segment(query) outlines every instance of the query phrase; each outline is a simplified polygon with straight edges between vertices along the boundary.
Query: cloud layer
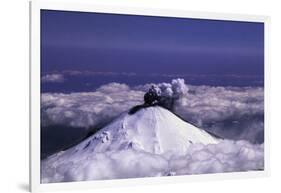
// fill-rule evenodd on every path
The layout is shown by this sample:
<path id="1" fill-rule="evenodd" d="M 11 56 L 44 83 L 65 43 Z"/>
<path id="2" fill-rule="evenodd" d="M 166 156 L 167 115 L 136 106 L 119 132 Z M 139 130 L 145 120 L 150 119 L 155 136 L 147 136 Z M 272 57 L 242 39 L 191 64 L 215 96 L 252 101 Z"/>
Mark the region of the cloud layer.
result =
<path id="1" fill-rule="evenodd" d="M 204 86 L 194 87 L 190 86 L 190 90 L 189 94 L 184 96 L 180 102 L 176 107 L 175 111 L 182 116 L 199 126 L 205 128 L 222 136 L 223 137 L 234 139 L 245 139 L 254 143 L 259 142 L 257 143 L 263 142 L 264 114 L 264 101 L 263 88 L 254 88 L 246 87 L 242 88 L 224 87 L 212 87 Z"/>
<path id="2" fill-rule="evenodd" d="M 162 94 L 166 96 L 171 96 L 176 99 L 174 106 L 174 112 L 186 120 L 196 125 L 212 132 L 222 137 L 236 140 L 243 139 L 247 140 L 253 143 L 263 143 L 263 133 L 264 123 L 263 119 L 264 113 L 264 90 L 260 87 L 219 87 L 186 85 L 183 80 L 174 80 L 170 83 L 164 83 L 156 85 L 161 89 Z M 141 85 L 133 88 L 123 84 L 115 83 L 111 83 L 103 86 L 92 92 L 80 92 L 67 94 L 57 93 L 43 93 L 41 105 L 42 120 L 42 126 L 57 125 L 62 125 L 76 127 L 83 127 L 85 128 L 96 127 L 107 123 L 123 112 L 128 110 L 135 105 L 143 103 L 143 96 L 152 84 Z"/>
<path id="3" fill-rule="evenodd" d="M 47 74 L 41 77 L 42 82 L 46 83 L 48 82 L 55 83 L 59 83 L 64 82 L 65 79 L 63 74 Z"/>
<path id="4" fill-rule="evenodd" d="M 209 145 L 195 144 L 190 147 L 188 154 L 183 156 L 179 156 L 172 154 L 153 154 L 131 148 L 118 151 L 110 151 L 102 153 L 97 153 L 91 154 L 72 151 L 61 152 L 41 162 L 41 183 L 64 182 L 74 181 L 95 180 L 146 177 L 179 175 L 202 174 L 212 173 L 231 172 L 255 170 L 263 170 L 264 166 L 264 149 L 263 145 L 254 145 L 244 141 L 237 141 L 223 140 L 221 143 Z"/>
<path id="5" fill-rule="evenodd" d="M 85 92 L 65 94 L 59 93 L 46 93 L 42 94 L 41 101 L 41 110 L 42 116 L 41 122 L 42 126 L 57 125 L 64 125 L 74 127 L 83 127 L 85 128 L 94 127 L 104 123 L 110 121 L 117 116 L 123 112 L 136 105 L 142 103 L 142 99 L 144 92 L 140 91 L 132 90 L 125 84 L 111 83 L 106 85 L 102 86 L 94 92 Z"/>

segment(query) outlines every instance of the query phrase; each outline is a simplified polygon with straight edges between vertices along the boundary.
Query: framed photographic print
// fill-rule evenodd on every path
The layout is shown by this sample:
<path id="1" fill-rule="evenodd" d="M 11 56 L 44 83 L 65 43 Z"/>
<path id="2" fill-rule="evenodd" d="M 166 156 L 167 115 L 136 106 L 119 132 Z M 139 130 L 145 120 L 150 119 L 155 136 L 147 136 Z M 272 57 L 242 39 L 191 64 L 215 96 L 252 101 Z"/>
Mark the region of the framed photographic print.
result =
<path id="1" fill-rule="evenodd" d="M 31 191 L 66 189 L 171 182 L 265 176 L 269 171 L 269 147 L 268 102 L 269 84 L 268 33 L 269 17 L 262 16 L 193 12 L 181 10 L 164 10 L 127 7 L 104 6 L 97 4 L 46 1 L 31 1 L 30 8 L 30 110 L 30 181 Z"/>

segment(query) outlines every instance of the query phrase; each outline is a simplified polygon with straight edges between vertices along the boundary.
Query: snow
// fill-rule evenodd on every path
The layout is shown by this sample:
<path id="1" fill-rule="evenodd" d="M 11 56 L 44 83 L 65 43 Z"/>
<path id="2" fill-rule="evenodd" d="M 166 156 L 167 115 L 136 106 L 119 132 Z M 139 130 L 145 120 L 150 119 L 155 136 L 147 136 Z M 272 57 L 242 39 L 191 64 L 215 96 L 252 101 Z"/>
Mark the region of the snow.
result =
<path id="1" fill-rule="evenodd" d="M 171 112 L 161 107 L 154 107 L 143 108 L 131 116 L 126 112 L 110 124 L 101 130 L 96 134 L 75 147 L 73 148 L 79 151 L 85 151 L 86 147 L 88 145 L 87 149 L 93 152 L 103 152 L 113 150 L 122 150 L 127 147 L 132 146 L 135 148 L 151 153 L 158 154 L 166 153 L 170 151 L 179 154 L 185 154 L 190 144 L 195 143 L 209 144 L 218 142 L 219 141 L 204 131 L 199 129 L 192 125 L 182 120 Z"/>
<path id="2" fill-rule="evenodd" d="M 242 171 L 263 169 L 263 145 L 254 145 L 244 141 L 236 141 L 220 140 L 212 136 L 206 132 L 184 121 L 169 111 L 161 107 L 155 106 L 141 109 L 132 115 L 124 113 L 97 133 L 71 148 L 53 155 L 42 161 L 41 168 L 41 183 L 93 180 L 160 176 L 175 175 L 196 174 L 220 172 Z"/>

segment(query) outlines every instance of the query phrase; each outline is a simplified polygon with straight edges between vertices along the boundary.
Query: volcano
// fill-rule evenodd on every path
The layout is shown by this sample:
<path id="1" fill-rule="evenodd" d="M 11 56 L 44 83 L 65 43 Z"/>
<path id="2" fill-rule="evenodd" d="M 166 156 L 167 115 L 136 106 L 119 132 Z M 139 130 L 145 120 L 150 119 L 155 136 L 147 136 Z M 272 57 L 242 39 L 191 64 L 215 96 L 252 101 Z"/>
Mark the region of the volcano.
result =
<path id="1" fill-rule="evenodd" d="M 116 164 L 124 162 L 124 160 L 131 160 L 127 153 L 123 154 L 125 152 L 140 152 L 143 154 L 153 155 L 156 159 L 158 155 L 166 155 L 171 154 L 179 156 L 186 154 L 191 144 L 217 144 L 220 140 L 203 130 L 185 121 L 170 111 L 160 106 L 151 106 L 139 110 L 133 114 L 126 112 L 122 114 L 109 124 L 100 130 L 95 134 L 87 138 L 78 144 L 64 151 L 59 152 L 42 161 L 41 167 L 43 168 L 41 175 L 43 182 L 58 181 L 77 181 L 77 179 L 72 179 L 68 176 L 82 176 L 80 180 L 86 180 L 97 179 L 94 174 L 98 168 L 92 169 L 91 165 L 95 164 L 98 156 L 108 155 L 123 152 L 122 156 L 115 156 Z M 70 171 L 75 172 L 75 175 L 68 174 Z M 129 173 L 125 177 L 131 177 Z M 59 176 L 58 173 L 59 169 L 61 170 Z M 131 158 L 135 160 L 140 158 Z M 95 177 L 86 177 L 88 176 L 95 176 Z"/>

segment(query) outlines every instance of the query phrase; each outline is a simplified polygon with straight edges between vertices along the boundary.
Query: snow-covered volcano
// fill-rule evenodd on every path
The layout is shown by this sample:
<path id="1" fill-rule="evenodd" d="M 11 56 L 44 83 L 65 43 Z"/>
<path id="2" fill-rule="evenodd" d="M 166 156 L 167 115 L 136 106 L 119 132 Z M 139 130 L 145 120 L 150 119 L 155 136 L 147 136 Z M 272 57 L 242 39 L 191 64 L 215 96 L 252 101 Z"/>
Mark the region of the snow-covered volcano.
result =
<path id="1" fill-rule="evenodd" d="M 168 110 L 167 109 L 157 106 L 144 108 L 131 115 L 126 112 L 120 115 L 118 118 L 95 134 L 89 137 L 77 145 L 65 151 L 62 151 L 42 161 L 42 173 L 41 173 L 43 182 L 58 181 L 68 181 L 70 177 L 68 176 L 75 176 L 75 180 L 81 176 L 81 180 L 90 179 L 96 179 L 97 177 L 95 173 L 98 168 L 94 169 L 85 169 L 85 167 L 95 163 L 97 156 L 106 153 L 127 152 L 121 156 L 117 156 L 116 160 L 122 162 L 130 159 L 128 152 L 140 152 L 156 156 L 162 154 L 171 154 L 180 156 L 186 154 L 190 145 L 193 144 L 214 144 L 218 143 L 218 139 L 217 139 L 206 132 L 186 122 Z M 76 174 L 70 175 L 69 173 L 72 169 Z M 154 162 L 161 165 L 161 161 Z M 130 173 L 126 175 L 130 178 Z M 86 177 L 90 175 L 95 177 Z M 144 157 L 136 159 L 143 159 Z M 94 174 L 88 174 L 92 172 Z"/>
<path id="2" fill-rule="evenodd" d="M 185 154 L 189 146 L 196 143 L 209 144 L 217 143 L 218 140 L 206 132 L 184 121 L 168 110 L 167 109 L 157 106 L 144 108 L 132 115 L 125 113 L 123 114 L 110 124 L 101 130 L 96 134 L 92 136 L 73 148 L 77 151 L 104 152 L 114 150 L 120 150 L 128 148 L 132 148 L 142 150 L 149 153 L 160 154 L 172 151 L 178 154 Z"/>

